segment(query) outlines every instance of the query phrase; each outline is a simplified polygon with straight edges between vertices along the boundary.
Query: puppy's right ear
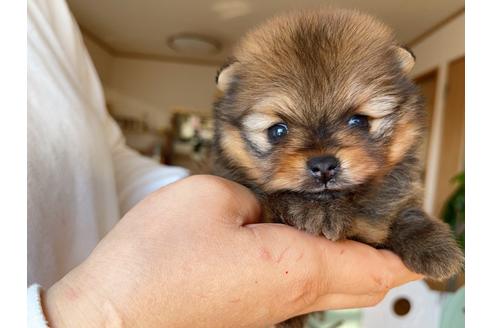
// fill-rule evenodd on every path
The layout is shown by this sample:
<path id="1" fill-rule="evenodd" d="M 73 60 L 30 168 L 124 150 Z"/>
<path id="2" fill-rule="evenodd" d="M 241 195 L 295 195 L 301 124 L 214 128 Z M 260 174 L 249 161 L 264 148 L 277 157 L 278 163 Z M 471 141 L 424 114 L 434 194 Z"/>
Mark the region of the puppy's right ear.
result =
<path id="1" fill-rule="evenodd" d="M 395 50 L 398 61 L 399 61 L 400 67 L 405 74 L 409 74 L 409 73 L 412 69 L 414 67 L 416 58 L 415 57 L 414 53 L 407 47 L 403 46 L 394 46 Z"/>
<path id="2" fill-rule="evenodd" d="M 216 77 L 216 84 L 218 89 L 223 92 L 226 92 L 229 87 L 234 80 L 238 65 L 238 62 L 234 60 L 230 60 L 230 61 L 221 67 L 218 71 Z"/>

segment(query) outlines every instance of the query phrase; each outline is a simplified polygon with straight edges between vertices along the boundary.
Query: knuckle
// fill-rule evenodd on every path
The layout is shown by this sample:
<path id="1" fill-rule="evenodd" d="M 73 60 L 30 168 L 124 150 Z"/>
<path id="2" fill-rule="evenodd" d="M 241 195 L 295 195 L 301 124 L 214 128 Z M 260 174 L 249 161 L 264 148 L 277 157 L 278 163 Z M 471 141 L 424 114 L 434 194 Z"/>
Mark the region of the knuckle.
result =
<path id="1" fill-rule="evenodd" d="M 303 282 L 298 284 L 296 288 L 294 290 L 295 300 L 298 305 L 302 308 L 306 307 L 314 303 L 315 302 L 317 293 L 315 291 L 311 282 L 305 281 Z"/>
<path id="2" fill-rule="evenodd" d="M 386 270 L 383 270 L 377 274 L 374 278 L 374 291 L 380 293 L 386 293 L 391 289 L 394 284 L 394 278 L 392 273 Z"/>
<path id="3" fill-rule="evenodd" d="M 291 302 L 295 304 L 299 308 L 304 308 L 309 306 L 313 304 L 317 300 L 319 292 L 319 287 L 317 281 L 316 276 L 309 272 L 305 272 L 297 279 L 292 287 L 291 292 L 292 297 Z"/>
<path id="4" fill-rule="evenodd" d="M 233 182 L 216 176 L 208 175 L 196 175 L 192 181 L 194 193 L 197 193 L 207 199 L 212 195 L 216 205 L 221 207 L 227 213 L 231 212 L 234 213 L 238 212 L 244 205 L 244 195 Z"/>
<path id="5" fill-rule="evenodd" d="M 184 183 L 187 183 L 193 187 L 193 191 L 200 193 L 208 194 L 212 193 L 217 194 L 220 196 L 227 196 L 232 194 L 232 189 L 230 183 L 226 180 L 222 178 L 216 176 L 208 175 L 194 175 L 183 179 Z"/>
<path id="6" fill-rule="evenodd" d="M 206 185 L 207 186 L 220 186 L 223 184 L 225 184 L 225 180 L 222 179 L 218 177 L 210 175 L 193 175 L 184 179 L 183 181 L 186 181 L 191 184 L 198 186 Z"/>

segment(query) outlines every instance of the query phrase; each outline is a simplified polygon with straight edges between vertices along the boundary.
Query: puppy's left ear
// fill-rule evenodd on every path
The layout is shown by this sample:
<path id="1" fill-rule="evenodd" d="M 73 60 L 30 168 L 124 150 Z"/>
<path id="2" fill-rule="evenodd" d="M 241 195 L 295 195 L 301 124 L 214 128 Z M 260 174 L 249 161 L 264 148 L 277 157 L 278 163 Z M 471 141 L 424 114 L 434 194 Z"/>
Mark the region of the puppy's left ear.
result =
<path id="1" fill-rule="evenodd" d="M 395 51 L 401 68 L 405 74 L 407 74 L 411 71 L 414 66 L 416 57 L 410 49 L 406 47 L 400 46 L 395 46 Z"/>
<path id="2" fill-rule="evenodd" d="M 217 73 L 216 78 L 216 84 L 218 89 L 223 92 L 226 92 L 229 87 L 234 80 L 235 79 L 235 75 L 237 72 L 238 62 L 234 60 L 230 60 L 220 68 Z"/>

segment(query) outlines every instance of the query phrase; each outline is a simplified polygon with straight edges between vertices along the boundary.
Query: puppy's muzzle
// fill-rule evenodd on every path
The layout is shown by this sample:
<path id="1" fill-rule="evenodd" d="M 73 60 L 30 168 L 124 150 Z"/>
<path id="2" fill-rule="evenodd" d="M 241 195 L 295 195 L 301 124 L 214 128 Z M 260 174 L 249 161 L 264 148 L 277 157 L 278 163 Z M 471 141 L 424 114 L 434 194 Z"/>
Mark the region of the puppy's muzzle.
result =
<path id="1" fill-rule="evenodd" d="M 307 163 L 307 167 L 311 175 L 318 181 L 325 184 L 333 179 L 336 175 L 340 167 L 340 163 L 338 159 L 333 156 L 319 156 L 321 157 L 316 157 L 309 159 Z"/>

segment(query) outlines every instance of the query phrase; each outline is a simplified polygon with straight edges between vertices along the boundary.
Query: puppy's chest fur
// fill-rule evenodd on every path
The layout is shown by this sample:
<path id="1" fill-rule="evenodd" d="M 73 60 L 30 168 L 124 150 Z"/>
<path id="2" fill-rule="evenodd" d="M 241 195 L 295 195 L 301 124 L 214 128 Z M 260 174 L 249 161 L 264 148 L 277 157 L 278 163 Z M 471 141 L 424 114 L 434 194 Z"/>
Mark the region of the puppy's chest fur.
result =
<path id="1" fill-rule="evenodd" d="M 216 174 L 238 182 L 248 187 L 256 193 L 262 204 L 263 212 L 263 218 L 264 222 L 284 223 L 315 235 L 322 235 L 331 240 L 350 239 L 360 241 L 378 247 L 384 247 L 390 232 L 392 223 L 404 208 L 420 206 L 421 190 L 421 185 L 418 181 L 417 158 L 409 157 L 378 181 L 352 190 L 326 192 L 313 194 L 301 192 L 283 191 L 271 193 L 266 193 L 257 185 L 240 174 L 220 158 L 216 158 Z"/>

